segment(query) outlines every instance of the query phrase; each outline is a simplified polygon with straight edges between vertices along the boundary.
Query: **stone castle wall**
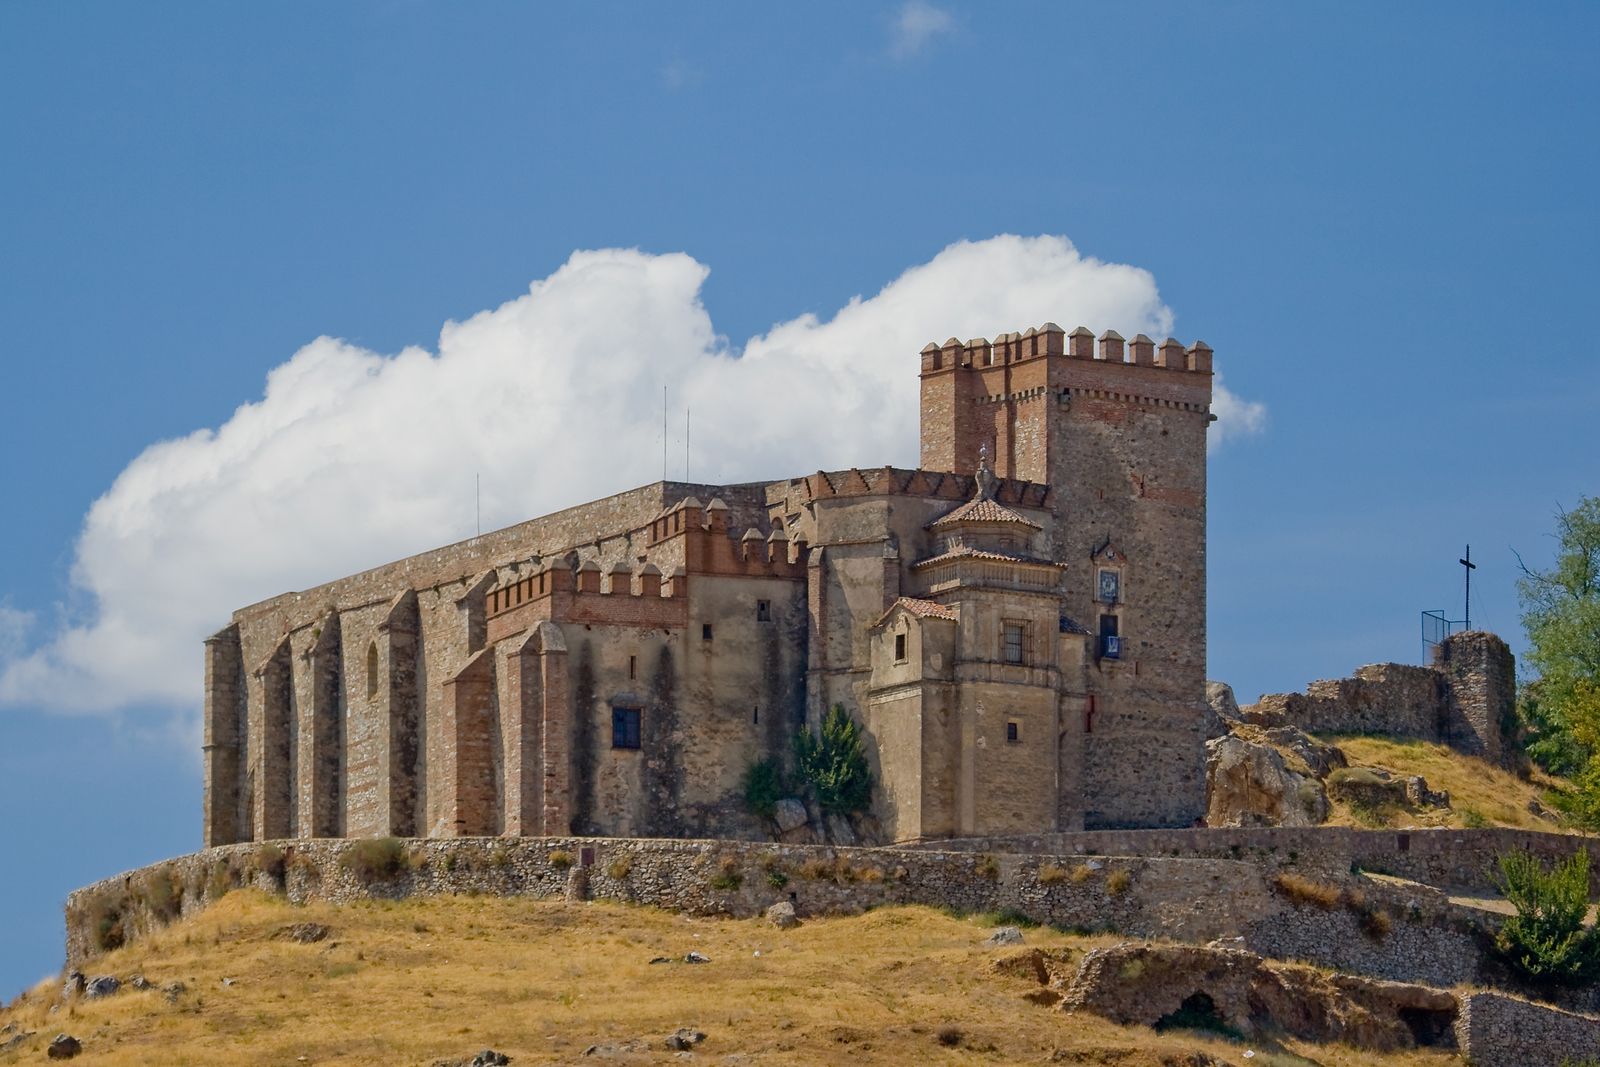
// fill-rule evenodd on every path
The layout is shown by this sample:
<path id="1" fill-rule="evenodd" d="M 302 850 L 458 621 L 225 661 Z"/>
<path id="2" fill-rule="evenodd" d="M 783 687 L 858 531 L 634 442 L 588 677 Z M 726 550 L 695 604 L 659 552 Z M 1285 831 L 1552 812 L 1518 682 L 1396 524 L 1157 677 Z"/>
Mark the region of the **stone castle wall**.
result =
<path id="1" fill-rule="evenodd" d="M 1313 681 L 1304 694 L 1270 694 L 1240 711 L 1247 720 L 1267 725 L 1293 725 L 1309 733 L 1348 734 L 1371 733 L 1439 742 L 1504 767 L 1515 757 L 1505 738 L 1515 713 L 1515 661 L 1503 639 L 1483 631 L 1455 633 L 1435 648 L 1433 666 L 1382 664 L 1362 666 L 1351 678 Z"/>

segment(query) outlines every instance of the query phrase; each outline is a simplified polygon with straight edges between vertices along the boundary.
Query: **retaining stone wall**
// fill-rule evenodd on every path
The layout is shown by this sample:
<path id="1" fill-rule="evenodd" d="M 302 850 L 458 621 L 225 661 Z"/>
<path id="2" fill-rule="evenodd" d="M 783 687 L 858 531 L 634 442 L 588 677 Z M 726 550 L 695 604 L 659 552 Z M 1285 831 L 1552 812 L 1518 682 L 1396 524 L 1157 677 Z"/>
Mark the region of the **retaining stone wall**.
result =
<path id="1" fill-rule="evenodd" d="M 1336 873 L 1356 868 L 1455 889 L 1493 892 L 1497 856 L 1516 850 L 1530 851 L 1547 862 L 1566 858 L 1579 848 L 1589 848 L 1592 860 L 1600 860 L 1594 837 L 1503 828 L 1472 830 L 1370 830 L 1340 827 L 1203 829 L 1100 831 L 978 838 L 903 844 L 898 848 L 977 852 L 1008 852 L 1049 855 L 1133 855 L 1255 860 L 1276 864 L 1290 863 Z M 1591 890 L 1600 894 L 1600 862 L 1591 862 Z"/>
<path id="2" fill-rule="evenodd" d="M 1254 865 L 1226 860 L 1129 857 L 1086 861 L 1076 878 L 1066 868 L 1040 879 L 1049 857 L 780 845 L 749 842 L 603 838 L 403 840 L 404 862 L 393 876 L 366 884 L 346 867 L 346 857 L 373 842 L 329 840 L 281 842 L 282 875 L 265 870 L 260 844 L 219 846 L 108 879 L 72 893 L 66 904 L 66 960 L 71 967 L 100 952 L 112 926 L 129 942 L 177 917 L 198 912 L 224 892 L 241 885 L 284 894 L 292 901 L 322 900 L 340 903 L 367 897 L 398 898 L 454 893 L 602 899 L 658 906 L 695 914 L 756 915 L 778 900 L 793 900 L 801 915 L 847 914 L 886 904 L 924 904 L 975 913 L 1011 909 L 1046 924 L 1190 941 L 1242 935 L 1244 922 L 1283 906 Z M 551 858 L 562 852 L 572 859 L 570 867 Z"/>
<path id="3" fill-rule="evenodd" d="M 1600 1060 L 1600 1018 L 1566 1012 L 1495 993 L 1481 992 L 1460 995 L 1461 1009 L 1456 1022 L 1456 1038 L 1464 1059 L 1476 1067 L 1558 1067 L 1562 1064 Z"/>

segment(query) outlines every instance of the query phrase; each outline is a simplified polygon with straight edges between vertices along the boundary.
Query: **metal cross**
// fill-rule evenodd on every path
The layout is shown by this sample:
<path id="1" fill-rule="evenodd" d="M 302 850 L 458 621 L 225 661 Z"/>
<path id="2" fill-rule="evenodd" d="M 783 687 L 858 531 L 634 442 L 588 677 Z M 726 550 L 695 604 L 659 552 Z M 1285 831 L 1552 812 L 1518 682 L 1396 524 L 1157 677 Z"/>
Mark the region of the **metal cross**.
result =
<path id="1" fill-rule="evenodd" d="M 1470 544 L 1466 548 L 1465 558 L 1457 560 L 1464 567 L 1465 581 L 1465 616 L 1464 623 L 1465 629 L 1470 630 L 1470 577 L 1473 570 L 1477 569 L 1475 564 L 1470 561 Z"/>

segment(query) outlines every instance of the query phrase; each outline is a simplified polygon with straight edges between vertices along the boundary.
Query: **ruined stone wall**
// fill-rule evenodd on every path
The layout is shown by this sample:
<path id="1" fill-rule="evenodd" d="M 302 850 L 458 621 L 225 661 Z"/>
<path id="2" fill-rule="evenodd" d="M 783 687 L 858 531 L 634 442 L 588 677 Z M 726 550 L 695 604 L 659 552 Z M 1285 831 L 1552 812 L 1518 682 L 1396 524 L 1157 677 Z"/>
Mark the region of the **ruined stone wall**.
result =
<path id="1" fill-rule="evenodd" d="M 1561 1011 L 1498 993 L 1478 992 L 1461 994 L 1456 1029 L 1457 1043 L 1465 1060 L 1475 1067 L 1552 1067 L 1600 1060 L 1600 1018 Z"/>
<path id="2" fill-rule="evenodd" d="M 1505 642 L 1490 632 L 1470 631 L 1452 635 L 1435 647 L 1434 665 L 1444 676 L 1449 696 L 1442 739 L 1458 750 L 1509 767 L 1515 760 L 1514 748 L 1507 740 L 1514 729 L 1516 689 L 1514 658 Z"/>
<path id="3" fill-rule="evenodd" d="M 1351 678 L 1314 681 L 1304 694 L 1269 694 L 1241 710 L 1247 720 L 1269 725 L 1289 724 L 1311 733 L 1372 733 L 1444 743 L 1457 750 L 1507 767 L 1515 760 L 1515 751 L 1505 740 L 1515 716 L 1515 663 L 1508 646 L 1497 635 L 1473 630 L 1452 635 L 1435 648 L 1433 665 L 1374 664 L 1360 667 Z"/>

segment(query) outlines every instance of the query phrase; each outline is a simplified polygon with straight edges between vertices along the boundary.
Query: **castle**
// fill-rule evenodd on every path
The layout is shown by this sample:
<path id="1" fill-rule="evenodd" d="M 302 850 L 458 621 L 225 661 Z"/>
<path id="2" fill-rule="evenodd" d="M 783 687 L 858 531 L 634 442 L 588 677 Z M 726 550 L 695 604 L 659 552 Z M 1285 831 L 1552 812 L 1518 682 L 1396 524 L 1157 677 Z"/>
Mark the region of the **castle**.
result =
<path id="1" fill-rule="evenodd" d="M 922 349 L 920 468 L 848 469 L 775 482 L 716 486 L 662 481 L 235 611 L 230 624 L 205 642 L 205 843 L 362 836 L 750 836 L 758 831 L 743 805 L 741 777 L 754 760 L 787 754 L 794 733 L 840 704 L 863 725 L 875 781 L 872 816 L 882 841 L 1192 824 L 1204 811 L 1206 428 L 1212 418 L 1212 349 L 1047 325 L 1019 332 Z"/>

